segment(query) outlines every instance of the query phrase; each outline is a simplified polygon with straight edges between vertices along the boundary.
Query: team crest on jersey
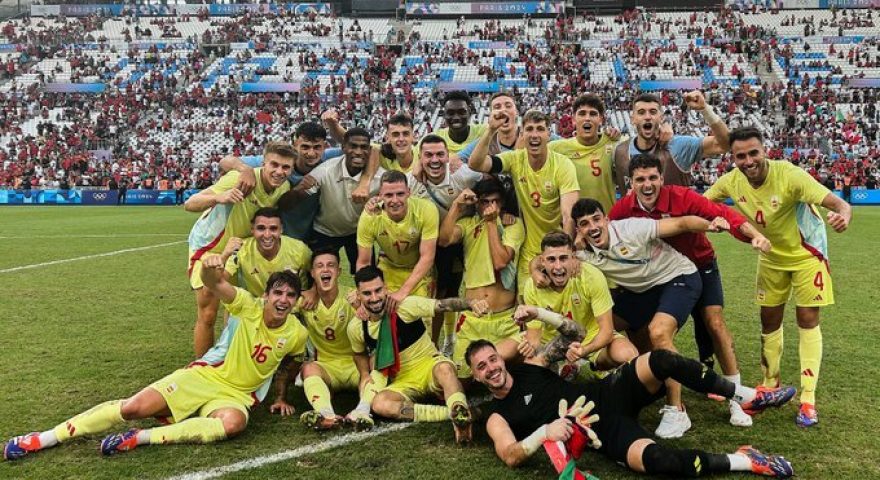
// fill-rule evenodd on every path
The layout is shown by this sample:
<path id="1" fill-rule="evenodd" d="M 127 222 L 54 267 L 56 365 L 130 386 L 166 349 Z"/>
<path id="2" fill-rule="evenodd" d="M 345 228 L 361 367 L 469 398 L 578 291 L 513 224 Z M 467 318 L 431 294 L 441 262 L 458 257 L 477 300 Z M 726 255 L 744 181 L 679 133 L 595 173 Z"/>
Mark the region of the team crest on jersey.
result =
<path id="1" fill-rule="evenodd" d="M 279 338 L 276 344 L 276 350 L 280 350 L 283 349 L 286 344 L 288 338 L 282 337 L 280 338 Z"/>
<path id="2" fill-rule="evenodd" d="M 414 237 L 416 236 L 418 232 L 416 228 L 412 227 L 411 227 L 409 231 L 409 235 L 410 237 Z"/>
<path id="3" fill-rule="evenodd" d="M 605 148 L 605 152 L 606 154 L 610 154 L 611 153 L 613 148 L 611 144 L 607 144 Z"/>
<path id="4" fill-rule="evenodd" d="M 519 178 L 519 182 L 524 183 L 526 183 L 526 178 L 523 176 Z"/>
<path id="5" fill-rule="evenodd" d="M 454 187 L 450 186 L 446 189 L 448 195 L 453 196 L 455 193 Z"/>
<path id="6" fill-rule="evenodd" d="M 553 189 L 553 185 L 550 181 L 546 181 L 544 184 L 544 188 L 546 192 L 551 192 Z"/>
<path id="7" fill-rule="evenodd" d="M 630 254 L 628 253 L 630 253 L 628 249 L 625 245 L 621 245 L 619 248 L 619 250 L 620 254 L 625 256 Z"/>
<path id="8" fill-rule="evenodd" d="M 579 294 L 576 293 L 571 295 L 571 299 L 573 304 L 576 305 L 580 305 L 581 303 L 581 299 L 579 295 Z"/>
<path id="9" fill-rule="evenodd" d="M 777 195 L 773 195 L 770 199 L 770 208 L 773 210 L 778 210 L 778 209 L 780 205 L 780 200 L 778 196 Z"/>
<path id="10" fill-rule="evenodd" d="M 251 273 L 253 275 L 257 275 L 261 272 L 259 272 L 258 268 L 255 267 Z"/>
<path id="11" fill-rule="evenodd" d="M 179 387 L 175 383 L 171 383 L 165 387 L 165 392 L 168 394 L 173 394 L 178 388 Z"/>
<path id="12" fill-rule="evenodd" d="M 766 293 L 764 289 L 758 289 L 756 293 L 757 301 L 761 302 L 765 301 Z"/>

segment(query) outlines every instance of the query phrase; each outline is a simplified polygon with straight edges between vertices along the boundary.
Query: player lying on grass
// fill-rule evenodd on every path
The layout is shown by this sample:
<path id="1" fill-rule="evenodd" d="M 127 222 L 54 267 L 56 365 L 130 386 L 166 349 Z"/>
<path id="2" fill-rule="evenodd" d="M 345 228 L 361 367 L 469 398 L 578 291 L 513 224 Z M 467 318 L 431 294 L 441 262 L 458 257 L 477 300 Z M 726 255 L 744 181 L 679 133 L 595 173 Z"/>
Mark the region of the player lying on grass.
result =
<path id="1" fill-rule="evenodd" d="M 576 460 L 587 446 L 592 447 L 610 459 L 638 472 L 685 477 L 695 477 L 730 471 L 741 471 L 785 478 L 793 475 L 791 464 L 782 457 L 763 454 L 750 446 L 744 446 L 732 454 L 716 454 L 694 449 L 675 449 L 656 444 L 649 433 L 637 422 L 639 412 L 663 396 L 665 379 L 671 378 L 698 392 L 716 394 L 739 402 L 746 411 L 753 413 L 788 402 L 795 394 L 794 387 L 753 389 L 732 383 L 696 361 L 685 358 L 674 352 L 661 349 L 641 355 L 601 381 L 584 385 L 566 382 L 546 367 L 552 359 L 547 351 L 509 369 L 490 341 L 481 340 L 471 343 L 466 354 L 475 379 L 486 386 L 494 397 L 488 408 L 487 432 L 493 441 L 497 455 L 509 466 L 514 467 L 523 462 L 548 441 L 548 452 L 556 442 L 564 442 L 564 456 Z M 567 405 L 573 404 L 581 408 L 567 410 Z"/>
<path id="2" fill-rule="evenodd" d="M 287 318 L 300 295 L 301 286 L 297 276 L 287 271 L 275 273 L 269 277 L 266 290 L 261 299 L 257 299 L 242 289 L 234 287 L 223 278 L 224 262 L 220 255 L 210 255 L 203 258 L 202 281 L 240 321 L 222 366 L 198 365 L 180 369 L 147 387 L 128 399 L 105 402 L 60 424 L 53 429 L 40 433 L 32 433 L 9 440 L 4 447 L 4 459 L 13 460 L 77 437 L 102 432 L 128 421 L 152 417 L 170 417 L 175 423 L 165 426 L 110 435 L 103 439 L 99 448 L 105 456 L 130 450 L 140 445 L 182 443 L 208 443 L 226 439 L 243 431 L 247 424 L 249 407 L 255 402 L 251 394 L 274 374 L 283 360 L 293 371 L 299 368 L 295 357 L 302 356 L 307 336 L 305 328 L 294 318 Z"/>
<path id="3" fill-rule="evenodd" d="M 488 307 L 487 301 L 456 298 L 437 300 L 409 295 L 395 308 L 389 308 L 389 297 L 382 271 L 375 266 L 369 265 L 358 270 L 354 278 L 361 310 L 358 315 L 362 320 L 349 322 L 348 335 L 358 363 L 373 355 L 375 367 L 388 378 L 388 385 L 377 393 L 371 404 L 373 412 L 387 418 L 420 422 L 438 422 L 452 419 L 457 443 L 471 441 L 471 413 L 453 362 L 438 351 L 422 318 L 430 318 L 439 312 L 471 310 L 476 315 L 486 314 Z M 434 405 L 416 402 L 442 395 L 446 405 Z"/>

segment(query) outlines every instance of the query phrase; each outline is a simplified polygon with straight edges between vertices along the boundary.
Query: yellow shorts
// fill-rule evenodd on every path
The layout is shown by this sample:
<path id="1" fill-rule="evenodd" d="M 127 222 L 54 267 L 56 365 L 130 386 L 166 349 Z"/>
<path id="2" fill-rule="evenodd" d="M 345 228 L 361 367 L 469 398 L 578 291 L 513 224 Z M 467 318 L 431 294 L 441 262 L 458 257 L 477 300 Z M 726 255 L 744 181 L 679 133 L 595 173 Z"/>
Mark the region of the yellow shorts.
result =
<path id="1" fill-rule="evenodd" d="M 472 311 L 465 311 L 460 314 L 455 324 L 456 340 L 453 354 L 453 358 L 459 378 L 468 378 L 473 374 L 464 357 L 466 350 L 472 342 L 481 339 L 485 339 L 497 345 L 501 340 L 511 339 L 519 343 L 522 339 L 522 333 L 520 328 L 513 320 L 514 309 L 512 308 L 501 312 L 493 313 L 480 317 L 475 316 Z"/>
<path id="2" fill-rule="evenodd" d="M 602 370 L 598 369 L 597 364 L 599 356 L 609 348 L 607 346 L 592 353 L 584 359 L 588 363 L 579 369 L 577 376 L 572 381 L 583 383 L 595 382 L 604 378 L 610 374 L 615 369 L 609 370 Z M 627 338 L 624 334 L 614 331 L 612 341 L 619 338 Z"/>
<path id="3" fill-rule="evenodd" d="M 350 390 L 357 390 L 359 385 L 360 376 L 352 358 L 335 360 L 326 361 L 318 360 L 314 362 L 317 366 L 321 367 L 326 374 L 330 381 L 329 387 L 331 391 Z"/>
<path id="4" fill-rule="evenodd" d="M 411 273 L 412 269 L 404 269 L 390 265 L 384 257 L 380 257 L 378 266 L 383 273 L 386 288 L 389 292 L 393 292 L 399 289 L 406 281 Z M 420 296 L 428 298 L 432 298 L 434 293 L 433 272 L 429 272 L 416 286 L 410 294 L 411 295 Z"/>
<path id="5" fill-rule="evenodd" d="M 776 306 L 785 304 L 791 296 L 793 290 L 797 307 L 820 307 L 834 304 L 833 283 L 827 263 L 817 258 L 793 270 L 785 270 L 759 261 L 757 271 L 756 294 L 756 303 L 761 306 Z"/>
<path id="6" fill-rule="evenodd" d="M 193 261 L 192 259 L 196 252 L 190 251 L 189 253 L 187 266 L 190 284 L 191 288 L 195 290 L 204 287 L 204 285 L 201 279 L 202 261 L 198 260 Z"/>
<path id="7" fill-rule="evenodd" d="M 161 394 L 167 403 L 175 422 L 180 422 L 196 413 L 203 418 L 220 408 L 234 408 L 240 411 L 247 417 L 249 408 L 256 403 L 256 399 L 251 395 L 221 384 L 204 375 L 201 370 L 207 368 L 214 368 L 209 366 L 198 366 L 177 370 L 149 386 Z"/>
<path id="8" fill-rule="evenodd" d="M 434 355 L 430 357 L 426 357 L 405 365 L 394 379 L 384 388 L 380 391 L 389 391 L 398 393 L 412 401 L 442 393 L 442 388 L 435 380 L 433 374 L 433 370 L 436 365 L 443 363 L 448 363 L 452 364 L 453 362 L 438 352 Z"/>

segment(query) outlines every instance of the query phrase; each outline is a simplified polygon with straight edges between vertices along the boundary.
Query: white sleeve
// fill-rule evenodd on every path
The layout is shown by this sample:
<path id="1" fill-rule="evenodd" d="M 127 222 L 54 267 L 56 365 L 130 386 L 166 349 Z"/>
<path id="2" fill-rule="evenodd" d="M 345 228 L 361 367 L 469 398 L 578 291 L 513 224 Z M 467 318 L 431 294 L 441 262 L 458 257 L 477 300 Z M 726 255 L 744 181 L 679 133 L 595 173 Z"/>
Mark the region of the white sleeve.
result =
<path id="1" fill-rule="evenodd" d="M 646 244 L 651 241 L 658 238 L 659 221 L 648 218 L 630 218 L 613 222 L 615 227 L 617 227 L 620 234 L 636 241 L 640 244 Z"/>
<path id="2" fill-rule="evenodd" d="M 308 175 L 312 177 L 316 181 L 315 185 L 311 188 L 307 190 L 307 193 L 311 195 L 318 193 L 323 184 L 328 177 L 329 164 L 325 162 L 319 165 L 312 170 Z"/>
<path id="3" fill-rule="evenodd" d="M 465 164 L 460 167 L 453 175 L 456 184 L 457 184 L 463 188 L 473 188 L 476 183 L 483 179 L 483 175 L 481 172 L 477 172 L 471 169 Z"/>

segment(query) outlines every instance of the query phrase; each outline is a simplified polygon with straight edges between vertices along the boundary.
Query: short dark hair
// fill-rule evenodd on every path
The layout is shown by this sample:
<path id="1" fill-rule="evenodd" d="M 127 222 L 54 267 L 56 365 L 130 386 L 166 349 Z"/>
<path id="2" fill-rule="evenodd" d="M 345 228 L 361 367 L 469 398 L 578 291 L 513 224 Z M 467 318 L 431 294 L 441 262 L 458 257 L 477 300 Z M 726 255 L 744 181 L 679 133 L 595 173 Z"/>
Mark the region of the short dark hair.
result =
<path id="1" fill-rule="evenodd" d="M 315 248 L 312 253 L 312 264 L 316 258 L 321 255 L 330 255 L 336 258 L 338 264 L 341 260 L 339 252 L 339 248 L 331 245 L 322 245 Z"/>
<path id="2" fill-rule="evenodd" d="M 550 127 L 550 117 L 546 114 L 539 110 L 533 109 L 526 112 L 522 119 L 523 126 L 527 123 L 544 123 L 548 127 Z"/>
<path id="3" fill-rule="evenodd" d="M 389 183 L 401 183 L 408 184 L 406 175 L 402 172 L 395 170 L 388 170 L 382 174 L 380 181 L 380 186 Z"/>
<path id="4" fill-rule="evenodd" d="M 448 92 L 443 98 L 442 102 L 443 108 L 450 101 L 462 101 L 466 102 L 471 111 L 473 111 L 473 104 L 470 95 L 466 92 L 462 90 L 457 90 Z"/>
<path id="5" fill-rule="evenodd" d="M 644 169 L 657 168 L 659 173 L 663 174 L 662 164 L 656 156 L 649 154 L 636 154 L 631 159 L 628 168 L 628 175 L 632 178 L 634 170 L 639 168 Z"/>
<path id="6" fill-rule="evenodd" d="M 282 285 L 287 285 L 294 291 L 297 297 L 301 295 L 301 284 L 299 276 L 288 270 L 283 270 L 271 274 L 267 280 L 265 292 L 267 294 L 274 288 L 276 288 Z"/>
<path id="7" fill-rule="evenodd" d="M 252 225 L 254 223 L 257 217 L 273 218 L 277 218 L 281 222 L 281 214 L 279 209 L 275 207 L 262 207 L 257 210 L 254 214 L 251 220 Z"/>
<path id="8" fill-rule="evenodd" d="M 575 222 L 580 218 L 584 216 L 592 215 L 598 211 L 606 214 L 600 202 L 591 198 L 581 198 L 573 206 L 571 212 L 571 219 Z"/>
<path id="9" fill-rule="evenodd" d="M 631 105 L 632 110 L 634 110 L 636 104 L 640 102 L 649 103 L 655 103 L 662 106 L 661 100 L 655 94 L 647 93 L 642 93 L 636 96 Z"/>
<path id="10" fill-rule="evenodd" d="M 355 287 L 359 286 L 362 283 L 371 281 L 377 278 L 384 280 L 384 276 L 382 271 L 377 267 L 373 265 L 368 265 L 361 268 L 355 273 L 354 277 Z"/>
<path id="11" fill-rule="evenodd" d="M 551 247 L 568 247 L 573 250 L 574 248 L 574 243 L 571 237 L 566 233 L 558 230 L 547 233 L 541 241 L 541 250 Z"/>
<path id="12" fill-rule="evenodd" d="M 393 115 L 387 120 L 386 124 L 386 128 L 392 125 L 403 126 L 407 126 L 413 129 L 414 125 L 413 120 L 411 116 L 402 112 L 400 112 Z"/>
<path id="13" fill-rule="evenodd" d="M 423 137 L 419 143 L 420 148 L 426 144 L 443 144 L 444 148 L 448 150 L 448 145 L 445 139 L 435 134 L 428 134 Z"/>
<path id="14" fill-rule="evenodd" d="M 327 138 L 327 130 L 319 123 L 310 121 L 300 124 L 297 128 L 293 136 L 294 140 L 301 138 L 311 141 L 325 141 Z"/>
<path id="15" fill-rule="evenodd" d="M 464 355 L 467 366 L 471 368 L 471 356 L 478 351 L 482 349 L 487 347 L 491 348 L 496 351 L 497 351 L 493 343 L 485 339 L 477 339 L 469 344 L 466 350 Z"/>
<path id="16" fill-rule="evenodd" d="M 503 97 L 510 98 L 516 106 L 516 98 L 511 92 L 507 91 L 499 91 L 492 94 L 489 99 L 488 103 L 489 107 L 495 99 Z"/>
<path id="17" fill-rule="evenodd" d="M 365 137 L 369 140 L 371 140 L 372 136 L 371 132 L 364 128 L 360 127 L 354 127 L 347 130 L 343 138 L 343 142 L 348 144 L 352 137 Z"/>
<path id="18" fill-rule="evenodd" d="M 270 141 L 265 145 L 263 154 L 264 158 L 269 154 L 275 154 L 285 158 L 296 158 L 297 154 L 292 145 L 284 141 Z"/>
<path id="19" fill-rule="evenodd" d="M 763 136 L 759 129 L 753 126 L 748 126 L 737 128 L 731 131 L 729 137 L 729 144 L 732 146 L 735 141 L 745 141 L 756 137 L 763 145 Z"/>
<path id="20" fill-rule="evenodd" d="M 501 182 L 495 176 L 491 176 L 477 182 L 473 187 L 473 191 L 478 197 L 482 197 L 493 194 L 497 194 L 501 196 L 503 202 L 505 195 L 505 191 Z"/>
<path id="21" fill-rule="evenodd" d="M 603 117 L 605 114 L 605 105 L 603 100 L 599 96 L 592 94 L 584 94 L 577 97 L 573 104 L 572 111 L 575 112 L 583 106 L 588 106 L 596 109 Z"/>

